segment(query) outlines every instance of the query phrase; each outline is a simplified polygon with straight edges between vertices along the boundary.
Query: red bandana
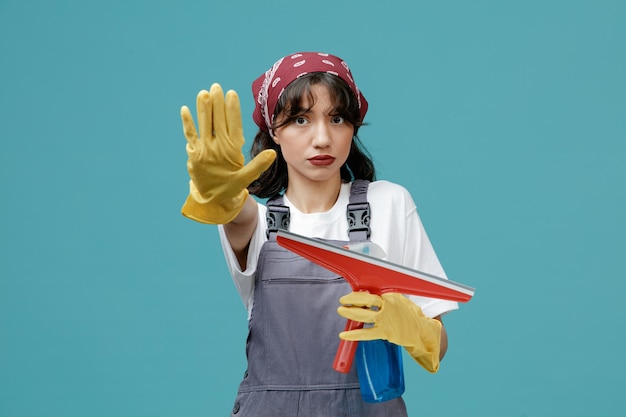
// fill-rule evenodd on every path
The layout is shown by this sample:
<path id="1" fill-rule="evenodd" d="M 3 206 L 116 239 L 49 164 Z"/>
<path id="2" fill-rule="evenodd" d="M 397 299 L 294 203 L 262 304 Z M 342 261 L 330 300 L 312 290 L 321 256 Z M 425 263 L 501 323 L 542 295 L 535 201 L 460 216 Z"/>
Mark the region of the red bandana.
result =
<path id="1" fill-rule="evenodd" d="M 267 71 L 253 82 L 252 89 L 256 102 L 253 117 L 254 121 L 261 130 L 271 133 L 271 129 L 276 105 L 282 93 L 289 84 L 301 76 L 314 72 L 325 72 L 339 77 L 347 83 L 354 93 L 358 101 L 360 112 L 361 121 L 363 120 L 368 108 L 368 104 L 365 98 L 361 93 L 355 83 L 347 63 L 340 58 L 326 53 L 308 52 L 300 52 L 282 58 L 278 61 Z"/>

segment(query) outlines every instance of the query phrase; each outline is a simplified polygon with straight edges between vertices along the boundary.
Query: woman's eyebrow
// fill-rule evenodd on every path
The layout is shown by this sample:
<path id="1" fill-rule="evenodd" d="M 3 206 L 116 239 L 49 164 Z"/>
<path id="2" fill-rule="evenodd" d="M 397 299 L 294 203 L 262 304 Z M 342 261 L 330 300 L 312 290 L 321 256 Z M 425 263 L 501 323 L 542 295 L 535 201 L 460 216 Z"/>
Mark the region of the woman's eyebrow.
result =
<path id="1" fill-rule="evenodd" d="M 303 107 L 299 109 L 299 110 L 294 116 L 304 115 L 305 114 L 311 113 L 312 109 L 312 107 Z"/>
<path id="2" fill-rule="evenodd" d="M 335 106 L 330 108 L 325 112 L 325 114 L 330 115 L 337 115 L 346 114 L 338 107 Z"/>

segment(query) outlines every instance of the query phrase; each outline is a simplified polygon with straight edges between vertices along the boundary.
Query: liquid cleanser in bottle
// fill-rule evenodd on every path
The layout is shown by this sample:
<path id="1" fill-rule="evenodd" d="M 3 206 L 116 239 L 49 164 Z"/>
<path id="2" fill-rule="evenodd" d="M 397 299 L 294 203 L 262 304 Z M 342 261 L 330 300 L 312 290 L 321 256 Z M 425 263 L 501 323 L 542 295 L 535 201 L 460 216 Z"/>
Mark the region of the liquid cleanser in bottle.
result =
<path id="1" fill-rule="evenodd" d="M 358 341 L 355 357 L 361 392 L 363 400 L 370 403 L 377 403 L 387 401 L 399 397 L 404 393 L 405 387 L 401 347 L 385 340 L 374 340 L 370 341 Z M 386 254 L 379 246 L 372 242 L 360 242 L 347 245 L 346 248 L 368 255 L 379 258 L 385 258 Z"/>
<path id="2" fill-rule="evenodd" d="M 404 393 L 405 387 L 401 347 L 385 340 L 373 340 L 371 341 L 359 341 L 357 347 L 355 356 L 361 392 L 364 401 L 372 403 L 384 402 L 399 397 Z"/>

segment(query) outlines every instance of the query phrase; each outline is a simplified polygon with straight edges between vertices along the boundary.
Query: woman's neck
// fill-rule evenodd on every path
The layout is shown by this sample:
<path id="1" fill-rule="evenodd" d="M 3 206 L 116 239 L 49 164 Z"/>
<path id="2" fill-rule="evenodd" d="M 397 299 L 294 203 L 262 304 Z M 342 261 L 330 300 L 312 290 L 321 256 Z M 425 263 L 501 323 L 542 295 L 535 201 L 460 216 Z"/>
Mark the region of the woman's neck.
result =
<path id="1" fill-rule="evenodd" d="M 295 184 L 290 180 L 289 185 L 285 193 L 290 202 L 299 210 L 304 213 L 316 213 L 329 211 L 333 207 L 337 200 L 340 192 L 342 182 L 340 177 L 327 182 L 308 182 L 305 184 L 301 183 Z"/>

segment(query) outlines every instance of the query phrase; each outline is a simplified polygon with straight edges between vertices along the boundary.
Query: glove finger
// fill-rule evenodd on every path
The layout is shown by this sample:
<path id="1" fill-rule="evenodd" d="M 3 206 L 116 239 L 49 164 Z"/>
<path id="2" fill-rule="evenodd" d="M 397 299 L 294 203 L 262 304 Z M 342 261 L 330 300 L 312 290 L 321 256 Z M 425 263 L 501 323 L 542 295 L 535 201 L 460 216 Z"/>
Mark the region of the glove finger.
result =
<path id="1" fill-rule="evenodd" d="M 212 108 L 212 118 L 213 124 L 212 129 L 216 137 L 222 139 L 222 140 L 228 138 L 228 133 L 226 121 L 224 96 L 222 88 L 218 83 L 214 83 L 210 89 Z"/>
<path id="2" fill-rule="evenodd" d="M 212 100 L 211 96 L 207 90 L 201 90 L 197 96 L 196 102 L 196 106 L 198 117 L 198 124 L 200 136 L 198 137 L 202 140 L 206 140 L 212 136 Z"/>
<path id="3" fill-rule="evenodd" d="M 242 121 L 240 103 L 237 93 L 233 90 L 229 90 L 226 95 L 225 101 L 226 105 L 226 127 L 228 132 L 228 136 L 231 140 L 234 146 L 239 148 L 243 146 L 244 140 Z"/>
<path id="4" fill-rule="evenodd" d="M 383 339 L 383 335 L 381 329 L 374 327 L 369 328 L 358 329 L 349 331 L 344 331 L 339 334 L 340 339 L 344 340 L 353 341 L 365 341 L 372 340 Z"/>
<path id="5" fill-rule="evenodd" d="M 406 311 L 410 310 L 420 317 L 426 317 L 423 313 L 421 308 L 406 297 L 402 294 L 398 293 L 387 293 L 382 296 L 384 300 L 387 310 L 392 309 L 395 311 Z"/>
<path id="6" fill-rule="evenodd" d="M 383 305 L 383 301 L 382 297 L 365 291 L 361 291 L 357 292 L 352 292 L 340 298 L 339 302 L 344 305 L 349 305 L 363 307 L 370 307 L 374 306 L 379 308 Z"/>
<path id="7" fill-rule="evenodd" d="M 190 147 L 193 152 L 193 150 L 197 144 L 197 134 L 194 122 L 190 111 L 187 106 L 181 106 L 181 117 L 183 128 L 184 135 L 187 141 L 188 145 L 188 151 Z"/>
<path id="8" fill-rule="evenodd" d="M 374 323 L 376 320 L 376 316 L 379 312 L 368 308 L 356 307 L 352 307 L 340 306 L 337 310 L 338 314 L 343 317 L 351 320 L 366 323 Z"/>
<path id="9" fill-rule="evenodd" d="M 242 184 L 246 187 L 255 180 L 266 170 L 272 165 L 276 157 L 276 151 L 269 149 L 261 152 L 238 172 L 238 176 L 241 184 Z"/>

